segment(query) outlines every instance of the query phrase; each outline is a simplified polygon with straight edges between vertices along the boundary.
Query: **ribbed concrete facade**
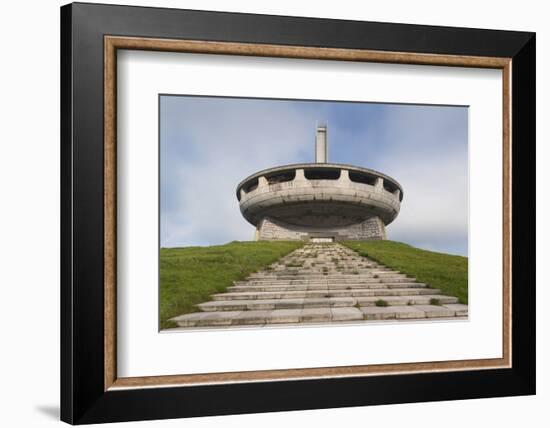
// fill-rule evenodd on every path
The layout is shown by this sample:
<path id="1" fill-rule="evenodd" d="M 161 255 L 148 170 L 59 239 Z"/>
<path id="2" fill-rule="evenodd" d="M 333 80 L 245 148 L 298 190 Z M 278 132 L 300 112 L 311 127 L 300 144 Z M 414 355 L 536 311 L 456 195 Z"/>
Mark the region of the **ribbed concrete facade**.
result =
<path id="1" fill-rule="evenodd" d="M 346 240 L 381 240 L 386 239 L 385 224 L 377 217 L 372 217 L 360 223 L 351 225 L 346 227 L 329 229 L 325 228 L 314 228 L 298 227 L 286 224 L 270 218 L 264 218 L 260 223 L 258 227 L 258 240 L 309 240 L 322 242 L 323 238 L 330 238 L 331 241 Z"/>
<path id="2" fill-rule="evenodd" d="M 393 221 L 399 213 L 403 192 L 399 183 L 385 174 L 369 169 L 350 165 L 327 163 L 327 127 L 319 127 L 316 133 L 315 152 L 317 163 L 287 165 L 263 170 L 248 177 L 237 186 L 237 194 L 241 212 L 246 219 L 257 228 L 256 238 L 262 240 L 357 240 L 386 239 L 385 226 Z"/>

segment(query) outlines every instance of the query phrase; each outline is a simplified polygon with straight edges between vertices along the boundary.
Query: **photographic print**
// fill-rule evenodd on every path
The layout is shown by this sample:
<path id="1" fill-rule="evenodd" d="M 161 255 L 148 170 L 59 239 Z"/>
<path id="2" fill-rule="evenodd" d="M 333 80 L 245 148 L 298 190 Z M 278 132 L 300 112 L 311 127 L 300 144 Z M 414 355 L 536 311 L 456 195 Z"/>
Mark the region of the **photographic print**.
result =
<path id="1" fill-rule="evenodd" d="M 460 106 L 196 96 L 166 94 L 159 96 L 160 146 L 160 330 L 284 327 L 362 323 L 466 320 L 468 315 L 468 106 Z"/>

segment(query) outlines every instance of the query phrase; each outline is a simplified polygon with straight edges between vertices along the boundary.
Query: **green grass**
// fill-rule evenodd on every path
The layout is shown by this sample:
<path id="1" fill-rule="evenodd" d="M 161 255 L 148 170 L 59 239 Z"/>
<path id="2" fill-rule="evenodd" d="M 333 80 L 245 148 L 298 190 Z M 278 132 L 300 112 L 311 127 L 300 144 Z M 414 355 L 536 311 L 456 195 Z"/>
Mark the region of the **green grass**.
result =
<path id="1" fill-rule="evenodd" d="M 419 281 L 441 290 L 443 294 L 458 297 L 461 303 L 468 304 L 468 258 L 459 256 L 422 250 L 403 243 L 385 240 L 383 241 L 365 241 L 361 242 L 351 241 L 344 242 L 345 245 L 362 255 L 368 257 L 393 269 L 399 270 L 409 276 L 414 277 Z"/>
<path id="2" fill-rule="evenodd" d="M 211 294 L 224 292 L 235 281 L 242 280 L 251 273 L 266 267 L 292 251 L 303 246 L 302 242 L 279 242 L 260 241 L 256 242 L 232 242 L 224 245 L 204 247 L 164 248 L 160 249 L 160 328 L 163 329 L 177 326 L 167 319 L 183 314 L 197 311 L 196 304 L 209 301 Z"/>

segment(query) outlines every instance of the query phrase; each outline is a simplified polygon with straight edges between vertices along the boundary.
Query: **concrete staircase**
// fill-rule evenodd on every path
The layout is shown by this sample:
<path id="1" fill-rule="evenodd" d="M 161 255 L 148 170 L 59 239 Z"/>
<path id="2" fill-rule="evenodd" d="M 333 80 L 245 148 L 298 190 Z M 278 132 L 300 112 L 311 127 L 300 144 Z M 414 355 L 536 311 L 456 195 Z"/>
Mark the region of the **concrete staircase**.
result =
<path id="1" fill-rule="evenodd" d="M 181 327 L 257 326 L 311 323 L 332 323 L 385 320 L 467 318 L 468 306 L 459 303 L 456 297 L 442 295 L 440 291 L 367 258 L 360 256 L 352 250 L 337 243 L 324 244 L 308 244 L 286 256 L 262 271 L 252 274 L 243 281 L 236 282 L 224 293 L 211 295 L 212 300 L 197 305 L 198 312 L 183 315 L 170 319 Z"/>

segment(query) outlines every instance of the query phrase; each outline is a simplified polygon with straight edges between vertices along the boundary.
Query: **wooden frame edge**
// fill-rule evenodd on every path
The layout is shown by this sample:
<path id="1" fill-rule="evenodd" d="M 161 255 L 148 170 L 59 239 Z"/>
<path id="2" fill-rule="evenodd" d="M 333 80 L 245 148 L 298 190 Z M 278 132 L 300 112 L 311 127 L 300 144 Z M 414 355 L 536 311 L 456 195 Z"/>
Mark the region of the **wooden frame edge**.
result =
<path id="1" fill-rule="evenodd" d="M 511 326 L 511 178 L 511 87 L 512 75 L 511 58 L 377 51 L 367 50 L 241 43 L 112 36 L 106 35 L 104 41 L 104 236 L 104 390 L 150 387 L 185 386 L 237 382 L 250 382 L 322 378 L 353 377 L 446 371 L 463 371 L 473 369 L 511 368 Z M 331 60 L 486 68 L 502 69 L 503 73 L 503 358 L 395 364 L 367 365 L 302 369 L 290 369 L 181 375 L 117 378 L 116 373 L 116 55 L 117 49 L 145 50 L 193 53 Z"/>
<path id="2" fill-rule="evenodd" d="M 396 375 L 416 373 L 456 371 L 464 371 L 474 369 L 495 369 L 507 367 L 502 359 L 487 359 L 483 360 L 460 360 L 454 361 L 390 364 L 311 368 L 312 369 L 289 369 L 199 374 L 118 378 L 110 387 L 111 390 L 122 389 L 130 389 L 142 387 L 194 386 L 198 385 L 232 383 L 272 381 L 287 381 L 307 379 L 358 377 L 381 375 Z"/>
<path id="3" fill-rule="evenodd" d="M 117 177 L 116 144 L 116 47 L 106 39 L 104 45 L 104 176 L 104 355 L 104 389 L 106 390 L 115 382 L 117 366 L 116 361 L 116 256 L 116 232 L 117 224 L 116 217 L 117 213 L 116 202 Z"/>
<path id="4" fill-rule="evenodd" d="M 405 64 L 458 66 L 463 67 L 496 68 L 504 68 L 510 60 L 509 58 L 440 54 L 433 54 L 355 49 L 265 44 L 228 42 L 132 37 L 113 36 L 104 36 L 105 44 L 115 49 L 146 50 L 193 53 L 269 57 L 280 57 L 285 58 L 375 62 Z"/>
<path id="5" fill-rule="evenodd" d="M 504 66 L 502 71 L 503 91 L 503 163 L 503 226 L 503 313 L 503 359 L 506 361 L 507 367 L 512 367 L 512 301 L 511 297 L 512 293 L 512 212 L 513 208 L 511 203 L 512 199 L 512 60 L 508 60 Z"/>

